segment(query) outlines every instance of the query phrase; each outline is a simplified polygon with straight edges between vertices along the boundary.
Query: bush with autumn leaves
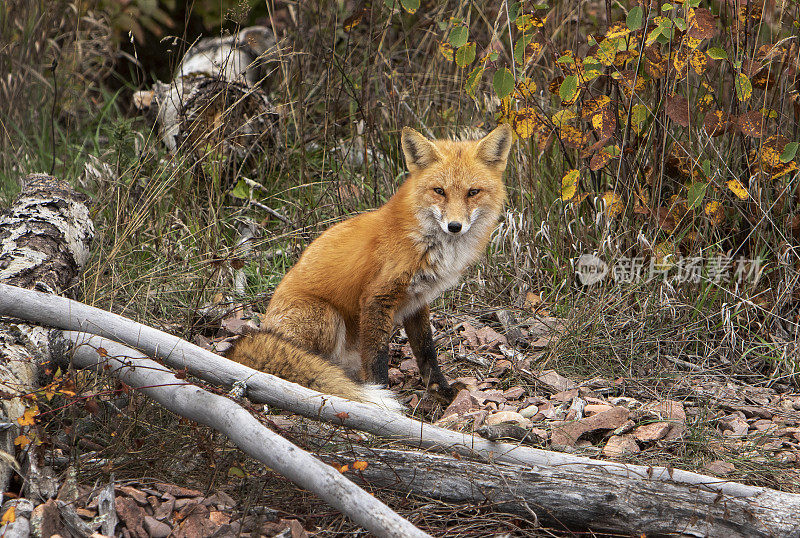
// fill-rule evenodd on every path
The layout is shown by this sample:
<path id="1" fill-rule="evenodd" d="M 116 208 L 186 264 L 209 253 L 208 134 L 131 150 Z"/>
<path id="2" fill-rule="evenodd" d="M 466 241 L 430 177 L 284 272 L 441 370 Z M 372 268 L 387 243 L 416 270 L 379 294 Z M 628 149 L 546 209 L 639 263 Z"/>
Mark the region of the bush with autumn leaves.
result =
<path id="1" fill-rule="evenodd" d="M 490 44 L 470 43 L 468 22 L 454 19 L 442 35 L 441 53 L 460 68 L 465 92 L 473 96 L 491 92 L 499 100 L 497 119 L 511 124 L 533 161 L 553 152 L 566 163 L 555 179 L 561 178 L 559 204 L 578 222 L 602 223 L 605 232 L 595 237 L 595 244 L 581 243 L 584 249 L 604 250 L 610 256 L 654 256 L 659 258 L 722 253 L 732 257 L 765 258 L 767 273 L 781 265 L 777 279 L 797 278 L 800 211 L 798 200 L 798 120 L 800 116 L 797 3 L 750 0 L 703 1 L 687 0 L 678 2 L 596 4 L 593 13 L 577 3 L 573 6 L 509 2 L 499 14 L 506 31 L 496 33 Z"/>

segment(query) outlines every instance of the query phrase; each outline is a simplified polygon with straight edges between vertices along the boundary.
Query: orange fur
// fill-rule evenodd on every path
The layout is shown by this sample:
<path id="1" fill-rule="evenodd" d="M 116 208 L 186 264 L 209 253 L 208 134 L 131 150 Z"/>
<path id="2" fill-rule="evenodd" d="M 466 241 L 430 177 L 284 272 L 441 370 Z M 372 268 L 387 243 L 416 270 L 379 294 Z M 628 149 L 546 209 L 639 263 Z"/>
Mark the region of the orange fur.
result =
<path id="1" fill-rule="evenodd" d="M 512 139 L 510 127 L 501 126 L 479 141 L 431 141 L 409 128 L 403 129 L 402 144 L 410 174 L 392 198 L 377 210 L 353 217 L 328 229 L 310 245 L 277 287 L 265 315 L 264 332 L 242 338 L 228 355 L 231 359 L 320 391 L 356 400 L 370 400 L 361 382 L 372 381 L 388 385 L 388 340 L 395 325 L 404 324 L 424 381 L 433 392 L 447 402 L 455 393 L 440 372 L 431 336 L 428 303 L 457 282 L 460 276 L 483 252 L 497 222 L 506 196 L 502 178 Z"/>

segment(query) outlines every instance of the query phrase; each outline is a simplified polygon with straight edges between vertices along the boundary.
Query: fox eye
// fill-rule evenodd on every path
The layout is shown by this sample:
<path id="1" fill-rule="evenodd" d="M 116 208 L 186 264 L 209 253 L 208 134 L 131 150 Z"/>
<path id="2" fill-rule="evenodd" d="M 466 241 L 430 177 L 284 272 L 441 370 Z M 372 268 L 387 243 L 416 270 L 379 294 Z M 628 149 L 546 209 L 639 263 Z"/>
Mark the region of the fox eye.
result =
<path id="1" fill-rule="evenodd" d="M 475 188 L 471 188 L 467 193 L 467 197 L 472 197 L 476 195 L 480 192 L 481 189 Z"/>
<path id="2" fill-rule="evenodd" d="M 439 187 L 434 187 L 433 190 L 435 193 L 441 196 L 444 196 L 445 194 L 445 190 Z"/>

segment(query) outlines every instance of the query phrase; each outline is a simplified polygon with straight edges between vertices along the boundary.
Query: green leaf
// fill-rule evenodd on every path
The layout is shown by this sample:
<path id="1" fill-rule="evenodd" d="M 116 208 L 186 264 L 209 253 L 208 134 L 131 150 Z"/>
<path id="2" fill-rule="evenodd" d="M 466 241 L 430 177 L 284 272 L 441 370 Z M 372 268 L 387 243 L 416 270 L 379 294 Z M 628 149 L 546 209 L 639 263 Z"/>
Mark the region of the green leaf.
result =
<path id="1" fill-rule="evenodd" d="M 557 59 L 557 62 L 567 64 L 574 64 L 574 60 L 572 56 L 570 54 L 566 54 Z"/>
<path id="2" fill-rule="evenodd" d="M 666 3 L 661 6 L 661 11 L 663 12 L 672 10 L 674 7 L 673 5 L 669 3 Z"/>
<path id="3" fill-rule="evenodd" d="M 563 101 L 569 101 L 573 99 L 577 91 L 578 81 L 577 75 L 570 75 L 565 78 L 561 85 L 559 89 L 559 95 Z"/>
<path id="4" fill-rule="evenodd" d="M 521 3 L 518 1 L 512 2 L 508 5 L 508 22 L 513 23 L 516 19 L 520 12 L 521 8 Z"/>
<path id="5" fill-rule="evenodd" d="M 690 210 L 701 205 L 707 189 L 708 183 L 704 182 L 693 182 L 689 188 L 687 197 L 688 209 Z"/>
<path id="6" fill-rule="evenodd" d="M 645 43 L 648 46 L 657 40 L 662 34 L 662 30 L 663 30 L 661 26 L 657 26 L 647 35 Z"/>
<path id="7" fill-rule="evenodd" d="M 484 71 L 483 63 L 481 61 L 469 74 L 465 82 L 465 89 L 468 95 L 474 98 L 479 84 L 482 78 Z"/>
<path id="8" fill-rule="evenodd" d="M 496 72 L 493 78 L 493 86 L 498 97 L 498 98 L 502 99 L 510 95 L 514 88 L 514 77 L 508 68 L 504 68 L 497 71 Z"/>
<path id="9" fill-rule="evenodd" d="M 706 51 L 710 58 L 717 60 L 723 60 L 728 58 L 728 53 L 724 49 L 717 47 L 710 47 Z"/>
<path id="10" fill-rule="evenodd" d="M 795 158 L 798 148 L 798 142 L 790 142 L 785 146 L 784 150 L 780 156 L 780 161 L 783 163 L 787 163 Z"/>
<path id="11" fill-rule="evenodd" d="M 420 0 L 400 0 L 400 3 L 402 6 L 408 13 L 413 14 L 419 9 L 420 5 Z"/>
<path id="12" fill-rule="evenodd" d="M 711 178 L 711 162 L 709 159 L 705 159 L 702 163 L 702 168 L 704 175 L 705 173 L 706 178 Z"/>
<path id="13" fill-rule="evenodd" d="M 642 27 L 643 11 L 641 6 L 635 6 L 629 11 L 626 19 L 626 23 L 628 28 L 633 31 L 637 30 Z"/>
<path id="14" fill-rule="evenodd" d="M 245 478 L 246 474 L 241 468 L 232 466 L 233 467 L 230 467 L 228 471 L 228 475 L 231 476 L 239 478 Z"/>
<path id="15" fill-rule="evenodd" d="M 496 61 L 499 57 L 499 52 L 495 51 L 493 51 L 489 53 L 489 60 L 492 61 Z"/>
<path id="16" fill-rule="evenodd" d="M 529 44 L 533 41 L 534 37 L 532 33 L 523 33 L 517 40 L 514 46 L 514 57 L 517 64 L 522 64 L 524 59 L 525 51 Z"/>
<path id="17" fill-rule="evenodd" d="M 237 183 L 235 187 L 231 190 L 230 194 L 236 198 L 243 199 L 250 199 L 250 188 L 244 180 L 240 179 Z"/>
<path id="18" fill-rule="evenodd" d="M 469 28 L 462 26 L 451 29 L 448 40 L 453 47 L 457 49 L 464 46 L 467 42 L 469 33 Z"/>
<path id="19" fill-rule="evenodd" d="M 687 27 L 686 22 L 683 18 L 677 16 L 674 20 L 674 25 L 681 31 L 685 31 Z"/>
<path id="20" fill-rule="evenodd" d="M 476 43 L 468 43 L 463 46 L 457 49 L 455 56 L 455 61 L 458 66 L 463 68 L 471 64 L 475 60 L 476 52 Z"/>

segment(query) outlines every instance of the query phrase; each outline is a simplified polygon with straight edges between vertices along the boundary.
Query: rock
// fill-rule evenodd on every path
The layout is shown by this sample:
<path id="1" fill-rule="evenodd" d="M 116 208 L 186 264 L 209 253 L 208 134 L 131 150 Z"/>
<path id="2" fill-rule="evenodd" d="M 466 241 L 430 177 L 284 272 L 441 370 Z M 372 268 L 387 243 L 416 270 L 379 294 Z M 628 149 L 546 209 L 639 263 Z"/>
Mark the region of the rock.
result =
<path id="1" fill-rule="evenodd" d="M 777 429 L 777 425 L 771 420 L 764 419 L 760 419 L 755 421 L 752 425 L 752 427 L 759 431 L 767 431 Z"/>
<path id="2" fill-rule="evenodd" d="M 609 457 L 620 457 L 629 454 L 634 454 L 640 452 L 638 445 L 632 434 L 625 434 L 617 436 L 612 436 L 608 441 L 603 449 L 603 454 Z"/>
<path id="3" fill-rule="evenodd" d="M 715 460 L 704 465 L 703 468 L 706 472 L 719 476 L 723 476 L 729 474 L 735 470 L 735 466 L 731 463 L 720 460 Z"/>
<path id="4" fill-rule="evenodd" d="M 401 362 L 400 367 L 400 371 L 407 373 L 419 373 L 419 369 L 417 363 L 415 359 L 411 358 L 412 359 L 406 359 Z"/>
<path id="5" fill-rule="evenodd" d="M 172 531 L 170 526 L 158 520 L 151 516 L 145 516 L 143 523 L 144 528 L 151 538 L 165 538 L 169 536 Z"/>
<path id="6" fill-rule="evenodd" d="M 580 436 L 588 432 L 599 430 L 613 430 L 623 425 L 628 418 L 629 412 L 626 408 L 614 407 L 612 409 L 597 414 L 591 417 L 587 417 L 577 421 L 564 423 L 554 428 L 551 437 L 551 441 L 554 446 L 574 446 Z"/>
<path id="7" fill-rule="evenodd" d="M 561 392 L 571 390 L 577 388 L 577 385 L 572 381 L 562 376 L 553 370 L 547 370 L 538 376 L 537 379 L 541 382 L 557 392 Z"/>
<path id="8" fill-rule="evenodd" d="M 65 529 L 60 517 L 60 513 L 55 499 L 49 499 L 48 501 L 37 506 L 32 510 L 30 518 L 30 524 L 33 536 L 39 536 L 50 537 L 57 534 L 63 534 Z"/>
<path id="9" fill-rule="evenodd" d="M 184 497 L 198 497 L 203 495 L 201 491 L 164 483 L 157 483 L 153 486 L 158 490 L 164 493 L 167 493 L 177 498 Z"/>
<path id="10" fill-rule="evenodd" d="M 749 426 L 741 412 L 737 412 L 732 414 L 724 416 L 718 420 L 718 425 L 722 431 L 723 435 L 731 437 L 740 437 L 746 435 L 749 429 Z"/>
<path id="11" fill-rule="evenodd" d="M 462 417 L 468 412 L 477 408 L 477 400 L 471 395 L 470 391 L 466 389 L 461 389 L 452 402 L 445 410 L 438 422 L 451 422 Z"/>
<path id="12" fill-rule="evenodd" d="M 153 517 L 158 520 L 162 520 L 166 519 L 170 517 L 175 507 L 175 499 L 171 498 L 163 502 L 156 508 L 154 508 L 154 512 Z"/>
<path id="13" fill-rule="evenodd" d="M 135 488 L 128 486 L 116 486 L 115 489 L 117 492 L 134 499 L 138 505 L 143 506 L 149 505 L 148 504 L 147 498 L 145 493 Z"/>
<path id="14" fill-rule="evenodd" d="M 120 519 L 133 536 L 139 536 L 146 538 L 147 535 L 144 530 L 143 525 L 146 514 L 143 508 L 138 505 L 134 499 L 127 497 L 115 497 L 115 505 L 116 511 Z"/>
<path id="15" fill-rule="evenodd" d="M 219 509 L 227 509 L 235 507 L 237 503 L 231 496 L 221 490 L 206 498 L 211 504 Z"/>
<path id="16" fill-rule="evenodd" d="M 230 516 L 223 512 L 219 510 L 213 510 L 209 512 L 209 519 L 214 523 L 221 526 L 229 524 L 231 520 Z"/>
<path id="17" fill-rule="evenodd" d="M 539 409 L 537 405 L 528 405 L 519 411 L 520 415 L 525 418 L 530 419 L 538 413 L 539 413 Z"/>
<path id="18" fill-rule="evenodd" d="M 505 423 L 514 423 L 524 428 L 530 428 L 532 425 L 531 421 L 527 419 L 517 412 L 511 411 L 502 411 L 490 415 L 485 419 L 485 424 L 490 426 Z"/>
<path id="19" fill-rule="evenodd" d="M 521 387 L 513 387 L 508 389 L 503 392 L 504 397 L 508 400 L 516 400 L 521 398 L 525 393 L 525 389 Z"/>
<path id="20" fill-rule="evenodd" d="M 512 364 L 509 360 L 503 359 L 495 361 L 494 366 L 491 373 L 499 377 L 503 376 L 504 374 L 512 369 Z"/>
<path id="21" fill-rule="evenodd" d="M 663 439 L 668 441 L 681 439 L 686 431 L 686 413 L 682 402 L 670 400 L 669 399 L 644 406 L 644 410 L 654 415 L 663 420 L 666 419 L 670 421 L 670 430 Z"/>
<path id="22" fill-rule="evenodd" d="M 584 409 L 586 416 L 591 416 L 597 414 L 601 412 L 610 410 L 613 406 L 607 404 L 603 404 L 587 403 Z"/>
<path id="23" fill-rule="evenodd" d="M 665 422 L 653 422 L 655 423 L 644 424 L 636 427 L 632 433 L 636 439 L 642 442 L 654 442 L 664 438 L 670 430 L 672 424 Z"/>
<path id="24" fill-rule="evenodd" d="M 389 381 L 391 385 L 395 385 L 401 383 L 405 377 L 399 368 L 391 367 L 393 368 L 389 368 Z"/>
<path id="25" fill-rule="evenodd" d="M 579 390 L 577 388 L 559 392 L 549 398 L 553 401 L 559 402 L 561 403 L 570 402 L 579 395 Z"/>

